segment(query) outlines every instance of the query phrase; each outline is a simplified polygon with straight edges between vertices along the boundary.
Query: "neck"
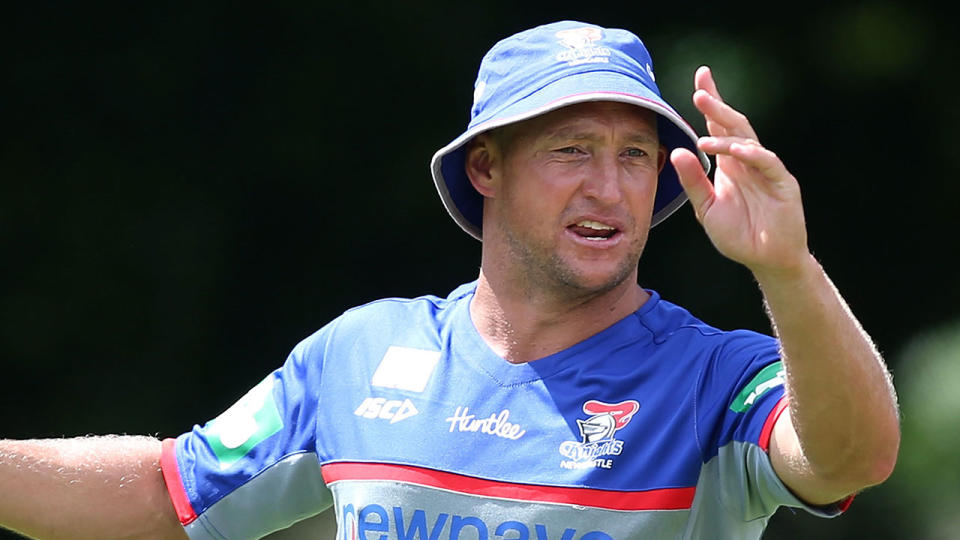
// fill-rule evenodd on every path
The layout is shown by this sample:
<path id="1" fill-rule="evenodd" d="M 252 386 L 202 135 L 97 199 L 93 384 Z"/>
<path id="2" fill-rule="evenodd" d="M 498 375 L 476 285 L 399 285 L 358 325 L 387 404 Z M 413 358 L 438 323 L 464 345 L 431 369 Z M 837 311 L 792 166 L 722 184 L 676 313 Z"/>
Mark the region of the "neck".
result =
<path id="1" fill-rule="evenodd" d="M 522 363 L 545 357 L 565 349 L 607 328 L 636 310 L 650 297 L 636 282 L 636 274 L 610 290 L 600 292 L 564 296 L 528 290 L 519 290 L 508 283 L 490 279 L 482 269 L 470 308 L 471 317 L 481 336 L 496 353 L 511 363 Z"/>

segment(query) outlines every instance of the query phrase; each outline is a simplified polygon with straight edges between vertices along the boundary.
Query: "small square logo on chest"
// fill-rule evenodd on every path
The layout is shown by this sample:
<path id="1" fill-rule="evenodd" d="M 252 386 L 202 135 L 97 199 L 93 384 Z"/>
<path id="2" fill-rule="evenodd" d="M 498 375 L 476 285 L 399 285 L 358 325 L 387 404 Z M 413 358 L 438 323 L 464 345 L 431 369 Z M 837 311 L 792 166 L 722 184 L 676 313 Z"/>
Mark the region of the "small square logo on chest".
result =
<path id="1" fill-rule="evenodd" d="M 423 392 L 432 374 L 441 355 L 439 351 L 428 350 L 397 346 L 389 346 L 371 380 L 371 385 L 379 387 L 406 390 L 419 393 Z"/>

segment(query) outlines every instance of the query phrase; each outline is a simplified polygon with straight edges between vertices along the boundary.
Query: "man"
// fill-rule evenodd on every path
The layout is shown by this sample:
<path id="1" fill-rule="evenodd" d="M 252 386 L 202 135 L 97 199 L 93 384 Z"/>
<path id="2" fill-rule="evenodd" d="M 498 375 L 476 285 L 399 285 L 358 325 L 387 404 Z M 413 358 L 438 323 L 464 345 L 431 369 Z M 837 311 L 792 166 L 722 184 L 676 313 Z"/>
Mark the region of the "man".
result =
<path id="1" fill-rule="evenodd" d="M 898 414 L 889 375 L 874 347 L 808 250 L 798 184 L 775 155 L 762 146 L 746 118 L 723 102 L 707 67 L 696 71 L 693 101 L 706 118 L 709 137 L 700 138 L 659 95 L 647 50 L 630 32 L 566 21 L 531 29 L 497 43 L 481 64 L 468 131 L 435 154 L 431 168 L 443 202 L 459 226 L 483 242 L 481 276 L 444 297 L 378 301 L 347 312 L 298 345 L 284 364 L 221 416 L 173 441 L 122 438 L 55 442 L 8 442 L 0 447 L 0 522 L 40 537 L 150 537 L 257 538 L 333 506 L 342 538 L 534 538 L 593 539 L 658 538 L 756 538 L 779 505 L 796 506 L 827 517 L 843 512 L 855 492 L 883 481 L 893 470 L 899 442 Z M 711 327 L 637 284 L 637 266 L 650 229 L 687 199 L 719 252 L 749 268 L 761 287 L 778 340 L 748 331 L 725 332 Z M 717 169 L 710 183 L 706 153 L 716 155 Z"/>

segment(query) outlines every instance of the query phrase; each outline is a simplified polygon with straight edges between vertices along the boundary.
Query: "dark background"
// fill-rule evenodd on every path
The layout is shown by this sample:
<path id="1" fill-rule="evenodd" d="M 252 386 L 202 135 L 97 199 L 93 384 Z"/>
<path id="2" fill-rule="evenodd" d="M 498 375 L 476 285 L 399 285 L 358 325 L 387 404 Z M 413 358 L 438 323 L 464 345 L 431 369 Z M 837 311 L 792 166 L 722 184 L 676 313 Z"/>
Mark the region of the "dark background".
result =
<path id="1" fill-rule="evenodd" d="M 459 230 L 440 205 L 427 169 L 430 156 L 465 128 L 479 58 L 497 39 L 537 24 L 568 18 L 632 29 L 649 45 L 662 93 L 703 133 L 703 123 L 689 103 L 694 68 L 709 63 L 727 100 L 749 115 L 762 141 L 783 159 L 804 188 L 811 247 L 885 355 L 896 377 L 911 372 L 913 344 L 960 318 L 955 227 L 960 204 L 954 135 L 959 117 L 956 24 L 936 10 L 910 2 L 845 2 L 798 7 L 744 4 L 535 2 L 520 4 L 500 0 L 472 6 L 448 2 L 249 5 L 100 5 L 40 1 L 6 8 L 0 23 L 0 377 L 0 436 L 17 438 L 119 433 L 174 436 L 219 413 L 283 360 L 293 345 L 350 306 L 385 296 L 441 295 L 478 274 L 480 244 Z M 750 273 L 716 254 L 686 207 L 654 230 L 640 266 L 641 283 L 718 327 L 769 330 Z M 921 513 L 951 516 L 960 508 L 960 495 L 922 484 L 921 474 L 960 481 L 960 470 L 931 455 L 883 486 L 863 493 L 847 515 L 831 522 L 783 510 L 773 520 L 766 538 L 953 538 L 960 522 Z M 920 417 L 905 414 L 903 458 L 912 447 L 907 437 Z M 960 364 L 960 346 L 941 355 L 948 365 Z"/>

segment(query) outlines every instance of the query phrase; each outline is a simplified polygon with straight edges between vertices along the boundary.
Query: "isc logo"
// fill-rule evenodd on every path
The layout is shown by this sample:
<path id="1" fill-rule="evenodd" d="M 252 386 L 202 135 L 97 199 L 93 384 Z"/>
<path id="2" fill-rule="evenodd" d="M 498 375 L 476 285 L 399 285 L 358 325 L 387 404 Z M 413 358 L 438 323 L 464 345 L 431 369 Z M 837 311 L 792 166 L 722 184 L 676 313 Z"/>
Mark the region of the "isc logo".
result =
<path id="1" fill-rule="evenodd" d="M 409 399 L 399 400 L 390 400 L 380 397 L 367 397 L 354 412 L 355 415 L 367 418 L 377 418 L 390 420 L 390 424 L 395 423 L 415 415 L 419 412 L 414 405 Z"/>

